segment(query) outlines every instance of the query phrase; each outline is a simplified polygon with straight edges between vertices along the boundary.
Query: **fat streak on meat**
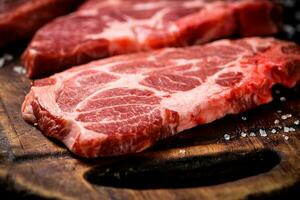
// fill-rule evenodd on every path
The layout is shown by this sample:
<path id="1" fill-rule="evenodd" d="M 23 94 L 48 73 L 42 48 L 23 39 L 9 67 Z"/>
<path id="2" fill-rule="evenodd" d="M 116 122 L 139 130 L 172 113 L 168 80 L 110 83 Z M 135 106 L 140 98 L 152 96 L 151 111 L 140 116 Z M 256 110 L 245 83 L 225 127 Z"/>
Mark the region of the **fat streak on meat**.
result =
<path id="1" fill-rule="evenodd" d="M 90 0 L 84 4 L 73 14 L 58 19 L 39 30 L 30 44 L 24 53 L 22 61 L 27 70 L 28 76 L 34 78 L 52 74 L 70 67 L 88 62 L 97 59 L 113 55 L 159 48 L 169 46 L 184 46 L 196 43 L 203 43 L 211 40 L 236 34 L 244 36 L 253 36 L 277 33 L 280 13 L 278 6 L 267 0 L 241 0 L 237 1 L 227 0 L 223 1 L 217 0 L 187 0 L 183 1 L 175 0 L 154 0 L 150 1 L 130 0 Z"/>
<path id="2" fill-rule="evenodd" d="M 48 78 L 35 81 L 22 106 L 22 113 L 25 120 L 30 123 L 36 124 L 44 134 L 62 141 L 73 153 L 86 157 L 108 156 L 139 152 L 151 146 L 157 141 L 198 125 L 208 123 L 229 114 L 242 112 L 268 102 L 272 101 L 271 89 L 274 84 L 281 84 L 288 87 L 294 87 L 300 78 L 300 47 L 293 43 L 269 38 L 247 38 L 238 40 L 222 40 L 201 46 L 197 46 L 182 48 L 167 48 L 154 51 L 114 57 L 92 62 L 54 75 Z"/>
<path id="3" fill-rule="evenodd" d="M 78 5 L 84 0 L 0 0 L 0 47 L 3 47 L 9 44 L 17 41 L 22 39 L 26 39 L 30 37 L 42 26 L 46 23 L 58 16 L 65 14 L 72 11 Z"/>

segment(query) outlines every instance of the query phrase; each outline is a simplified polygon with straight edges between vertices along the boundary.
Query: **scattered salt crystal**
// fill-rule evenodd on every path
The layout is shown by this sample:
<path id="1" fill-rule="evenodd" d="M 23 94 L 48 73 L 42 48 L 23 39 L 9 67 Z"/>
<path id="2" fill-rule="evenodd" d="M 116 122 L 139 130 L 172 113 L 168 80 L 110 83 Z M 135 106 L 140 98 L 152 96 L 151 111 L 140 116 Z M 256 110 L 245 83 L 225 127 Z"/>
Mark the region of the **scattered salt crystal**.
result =
<path id="1" fill-rule="evenodd" d="M 183 149 L 180 149 L 179 152 L 181 154 L 185 154 L 187 152 Z"/>
<path id="2" fill-rule="evenodd" d="M 246 137 L 247 135 L 247 133 L 243 132 L 241 132 L 241 137 Z"/>
<path id="3" fill-rule="evenodd" d="M 277 113 L 282 113 L 282 111 L 281 110 L 277 110 Z"/>
<path id="4" fill-rule="evenodd" d="M 271 133 L 275 134 L 277 132 L 276 129 L 273 128 L 271 131 Z"/>
<path id="5" fill-rule="evenodd" d="M 279 129 L 282 129 L 282 126 L 278 126 Z"/>
<path id="6" fill-rule="evenodd" d="M 285 120 L 293 116 L 291 115 L 293 114 L 285 114 L 287 115 L 283 115 L 282 114 L 281 119 Z"/>
<path id="7" fill-rule="evenodd" d="M 228 134 L 224 134 L 224 139 L 226 140 L 230 140 L 230 135 Z"/>
<path id="8" fill-rule="evenodd" d="M 280 90 L 275 90 L 275 94 L 280 94 Z"/>
<path id="9" fill-rule="evenodd" d="M 289 127 L 284 127 L 284 132 L 287 133 L 290 131 Z"/>
<path id="10" fill-rule="evenodd" d="M 289 129 L 290 132 L 295 132 L 296 131 L 295 128 L 291 127 Z"/>
<path id="11" fill-rule="evenodd" d="M 274 121 L 274 124 L 279 124 L 280 121 L 277 119 Z"/>
<path id="12" fill-rule="evenodd" d="M 267 134 L 265 130 L 261 129 L 259 129 L 260 136 L 265 137 L 267 136 Z"/>
<path id="13" fill-rule="evenodd" d="M 295 126 L 296 125 L 299 125 L 300 121 L 298 120 L 294 121 Z"/>
<path id="14" fill-rule="evenodd" d="M 287 136 L 283 135 L 285 140 L 288 140 L 290 138 Z"/>
<path id="15" fill-rule="evenodd" d="M 14 68 L 13 66 L 13 71 L 14 71 L 19 74 L 25 74 L 26 72 L 25 68 L 24 68 L 21 66 L 15 66 Z"/>
<path id="16" fill-rule="evenodd" d="M 245 121 L 247 120 L 247 117 L 243 116 L 240 118 Z"/>
<path id="17" fill-rule="evenodd" d="M 32 124 L 35 126 L 36 126 L 39 124 L 37 123 Z"/>
<path id="18" fill-rule="evenodd" d="M 255 137 L 257 135 L 253 132 L 249 132 L 251 133 L 249 134 L 251 137 Z"/>
<path id="19" fill-rule="evenodd" d="M 286 98 L 284 97 L 280 97 L 280 101 L 284 102 L 285 100 L 286 102 Z"/>

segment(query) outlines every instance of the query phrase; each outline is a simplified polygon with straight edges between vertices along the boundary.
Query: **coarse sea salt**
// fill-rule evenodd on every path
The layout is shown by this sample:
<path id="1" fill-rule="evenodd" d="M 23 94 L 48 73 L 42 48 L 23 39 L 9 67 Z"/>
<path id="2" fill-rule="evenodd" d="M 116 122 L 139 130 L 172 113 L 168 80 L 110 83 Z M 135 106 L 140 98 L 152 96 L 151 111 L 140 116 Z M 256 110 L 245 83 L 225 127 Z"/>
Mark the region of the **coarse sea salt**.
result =
<path id="1" fill-rule="evenodd" d="M 285 133 L 291 132 L 290 131 L 289 127 L 284 127 L 283 130 Z"/>
<path id="2" fill-rule="evenodd" d="M 285 140 L 288 140 L 290 138 L 288 136 L 284 135 L 283 135 Z"/>
<path id="3" fill-rule="evenodd" d="M 241 132 L 241 137 L 246 137 L 247 135 L 247 133 L 243 132 Z"/>
<path id="4" fill-rule="evenodd" d="M 287 118 L 291 118 L 292 116 L 292 114 L 286 114 Z"/>
<path id="5" fill-rule="evenodd" d="M 286 98 L 284 97 L 280 97 L 280 101 L 285 102 L 286 100 Z"/>
<path id="6" fill-rule="evenodd" d="M 251 137 L 255 137 L 257 135 L 253 132 L 249 132 L 251 133 L 249 134 Z"/>
<path id="7" fill-rule="evenodd" d="M 260 136 L 265 137 L 267 136 L 267 134 L 265 130 L 261 129 L 259 129 Z"/>
<path id="8" fill-rule="evenodd" d="M 26 69 L 21 66 L 15 66 L 13 67 L 13 71 L 14 71 L 19 74 L 25 74 L 26 73 Z"/>
<path id="9" fill-rule="evenodd" d="M 224 134 L 224 139 L 226 140 L 230 140 L 230 135 L 228 134 Z"/>
<path id="10" fill-rule="evenodd" d="M 274 121 L 274 124 L 279 124 L 280 121 L 277 119 Z"/>
<path id="11" fill-rule="evenodd" d="M 243 116 L 240 118 L 245 121 L 247 120 L 247 117 Z"/>
<path id="12" fill-rule="evenodd" d="M 277 132 L 276 129 L 273 128 L 271 131 L 271 133 L 275 134 Z"/>
<path id="13" fill-rule="evenodd" d="M 300 121 L 298 120 L 294 121 L 295 126 L 296 125 L 299 125 L 300 123 Z"/>

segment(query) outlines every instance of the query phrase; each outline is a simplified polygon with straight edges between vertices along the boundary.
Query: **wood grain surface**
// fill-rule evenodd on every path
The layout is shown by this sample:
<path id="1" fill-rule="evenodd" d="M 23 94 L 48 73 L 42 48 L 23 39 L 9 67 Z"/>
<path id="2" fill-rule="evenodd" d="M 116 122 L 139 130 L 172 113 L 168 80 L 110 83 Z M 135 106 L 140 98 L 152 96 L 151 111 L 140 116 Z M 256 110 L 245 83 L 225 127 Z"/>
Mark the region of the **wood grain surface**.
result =
<path id="1" fill-rule="evenodd" d="M 281 94 L 274 94 L 274 101 L 249 112 L 227 117 L 207 125 L 197 127 L 179 134 L 160 143 L 146 151 L 135 155 L 93 159 L 82 159 L 72 154 L 60 143 L 43 136 L 40 131 L 23 121 L 20 110 L 24 97 L 30 88 L 30 80 L 23 75 L 15 72 L 13 67 L 20 64 L 15 60 L 0 69 L 0 192 L 7 194 L 11 198 L 19 199 L 20 197 L 32 199 L 46 198 L 53 199 L 178 199 L 282 199 L 300 193 L 300 133 L 299 126 L 293 123 L 300 118 L 300 97 L 299 87 L 295 89 L 286 89 L 277 87 Z M 294 127 L 294 132 L 284 133 L 284 127 Z M 280 117 L 285 114 L 293 114 L 290 118 L 283 121 Z M 259 129 L 266 130 L 268 137 L 260 136 Z M 225 133 L 230 133 L 231 139 L 226 141 L 223 137 Z M 278 99 L 283 95 L 287 99 L 284 103 Z M 241 137 L 241 131 L 248 132 L 247 137 Z M 254 132 L 257 136 L 249 137 L 249 132 Z M 274 119 L 279 119 L 280 124 L 274 124 Z M 274 127 L 277 133 L 270 133 Z M 248 120 L 242 120 L 241 116 L 245 116 Z"/>

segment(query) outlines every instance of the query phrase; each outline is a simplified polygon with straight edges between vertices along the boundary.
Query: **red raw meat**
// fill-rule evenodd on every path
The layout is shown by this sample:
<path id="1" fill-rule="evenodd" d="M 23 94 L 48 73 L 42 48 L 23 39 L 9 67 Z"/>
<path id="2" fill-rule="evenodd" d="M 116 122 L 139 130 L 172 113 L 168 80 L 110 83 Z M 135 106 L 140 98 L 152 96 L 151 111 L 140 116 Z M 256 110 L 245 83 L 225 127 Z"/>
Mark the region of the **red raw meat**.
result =
<path id="1" fill-rule="evenodd" d="M 48 78 L 35 81 L 23 104 L 22 113 L 25 120 L 30 123 L 37 125 L 44 134 L 62 141 L 73 153 L 86 157 L 108 156 L 139 152 L 151 146 L 157 141 L 198 125 L 211 122 L 228 114 L 239 113 L 271 101 L 271 89 L 274 84 L 281 84 L 288 87 L 293 87 L 300 79 L 300 47 L 293 43 L 269 38 L 246 38 L 238 40 L 221 40 L 206 45 L 181 48 L 167 48 L 154 51 L 114 57 L 97 61 L 56 74 Z"/>
<path id="2" fill-rule="evenodd" d="M 71 11 L 83 1 L 81 0 L 1 0 L 0 5 L 0 47 L 2 47 L 22 39 L 29 38 L 42 26 L 46 23 L 58 16 L 63 15 Z"/>
<path id="3" fill-rule="evenodd" d="M 187 0 L 183 1 L 173 0 L 149 1 L 127 0 L 112 1 L 106 0 L 90 0 L 81 6 L 79 10 L 72 14 L 58 19 L 39 30 L 23 55 L 23 63 L 27 69 L 27 73 L 29 77 L 34 78 L 52 74 L 70 67 L 88 62 L 97 59 L 113 55 L 159 48 L 169 46 L 184 46 L 197 43 L 203 43 L 211 40 L 236 34 L 244 36 L 251 36 L 272 34 L 277 32 L 280 13 L 278 6 L 267 0 L 241 0 L 237 1 L 227 0 L 223 1 L 217 0 L 208 1 L 204 0 Z"/>

